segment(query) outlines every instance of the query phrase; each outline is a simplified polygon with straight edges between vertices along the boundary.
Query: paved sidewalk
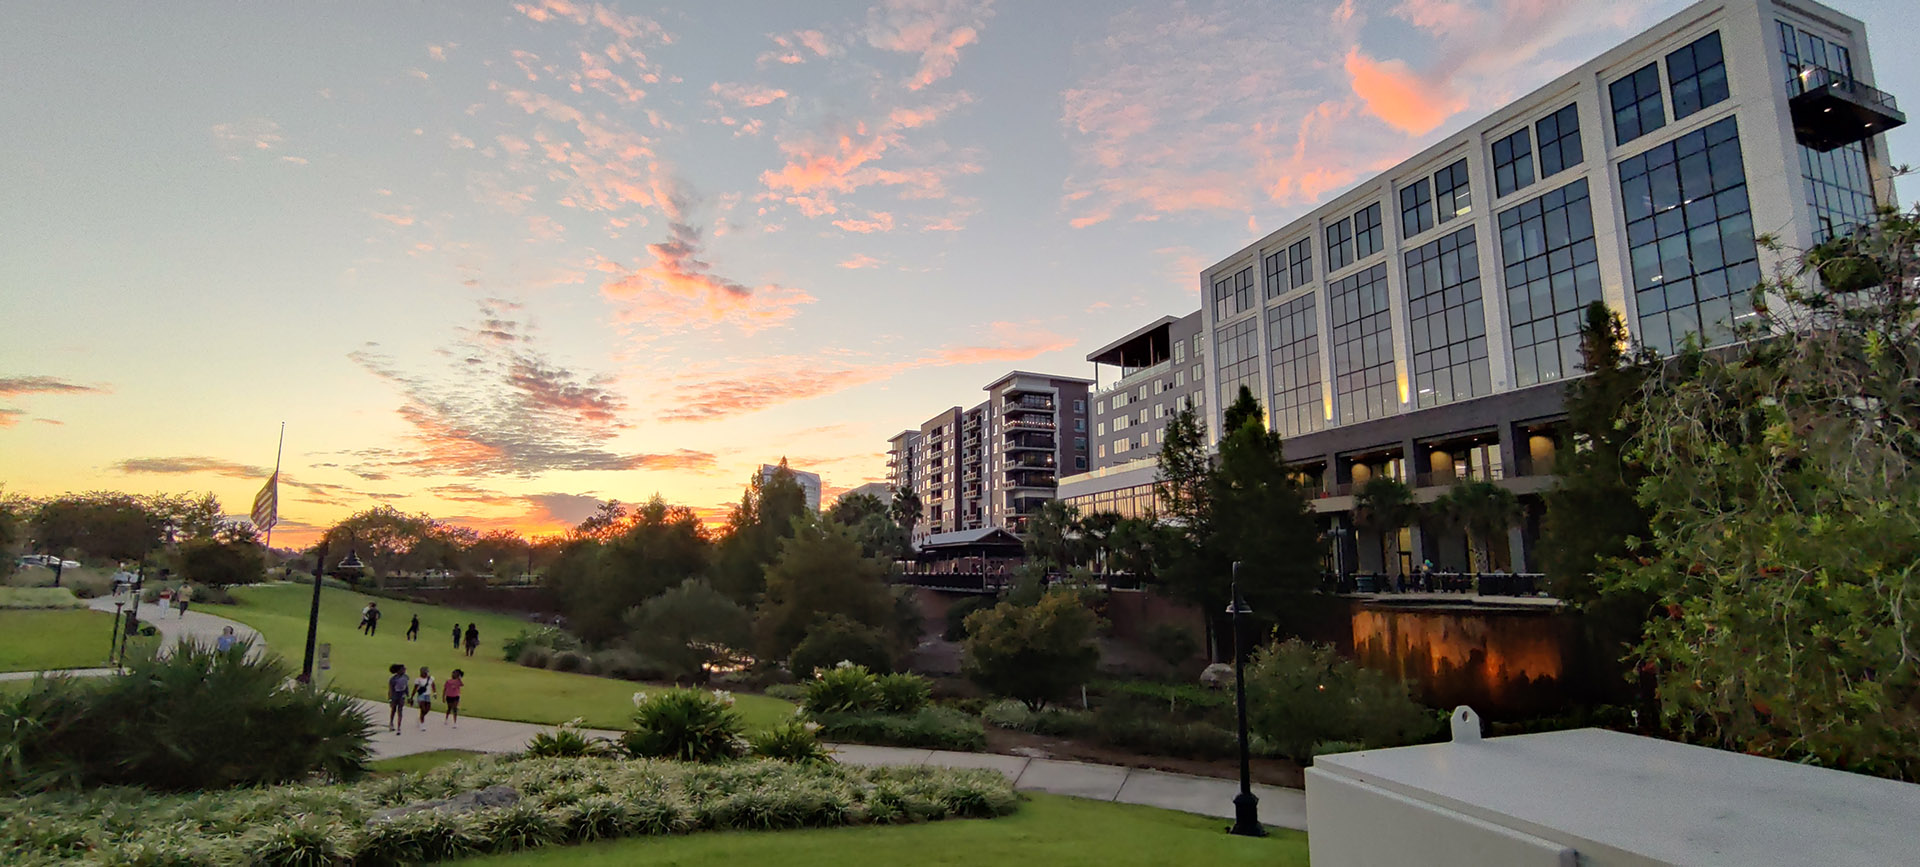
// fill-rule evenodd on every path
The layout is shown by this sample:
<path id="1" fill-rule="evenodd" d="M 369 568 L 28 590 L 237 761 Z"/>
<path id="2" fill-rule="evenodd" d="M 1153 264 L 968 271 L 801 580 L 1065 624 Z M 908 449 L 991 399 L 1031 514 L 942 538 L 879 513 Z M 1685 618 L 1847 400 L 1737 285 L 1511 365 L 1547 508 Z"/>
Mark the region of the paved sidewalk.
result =
<path id="1" fill-rule="evenodd" d="M 1018 789 L 1160 808 L 1231 819 L 1237 781 L 1095 764 L 1004 755 L 846 744 L 829 745 L 838 761 L 861 766 L 899 766 L 922 765 L 955 768 L 991 768 L 1007 776 Z M 456 728 L 444 722 L 443 706 L 429 713 L 422 732 L 417 709 L 408 708 L 405 727 L 397 734 L 386 727 L 388 707 L 362 699 L 361 704 L 376 730 L 372 745 L 377 759 L 450 749 L 489 753 L 520 752 L 532 736 L 553 726 L 488 719 L 462 718 Z M 233 626 L 240 638 L 253 638 L 256 648 L 265 648 L 255 631 L 235 621 L 194 610 L 181 619 L 176 612 L 161 613 L 156 605 L 142 605 L 142 615 L 161 632 L 163 649 L 188 638 L 211 643 L 225 626 Z M 1305 796 L 1301 790 L 1255 785 L 1253 790 L 1260 800 L 1261 819 L 1266 825 L 1306 830 Z M 83 676 L 113 675 L 112 669 L 84 669 L 61 673 Z M 92 600 L 93 608 L 112 612 L 111 597 Z M 585 734 L 617 739 L 619 732 L 584 729 Z M 0 680 L 32 678 L 34 671 L 0 675 Z"/>

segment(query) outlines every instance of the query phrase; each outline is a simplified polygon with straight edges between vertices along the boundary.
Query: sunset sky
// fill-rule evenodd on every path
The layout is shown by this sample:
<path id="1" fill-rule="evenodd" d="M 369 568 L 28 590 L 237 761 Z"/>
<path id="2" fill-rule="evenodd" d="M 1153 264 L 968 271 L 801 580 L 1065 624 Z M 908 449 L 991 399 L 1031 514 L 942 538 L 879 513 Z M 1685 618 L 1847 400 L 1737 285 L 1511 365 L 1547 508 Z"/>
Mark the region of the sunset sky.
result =
<path id="1" fill-rule="evenodd" d="M 278 544 L 298 542 L 348 513 L 382 503 L 475 525 L 546 533 L 577 522 L 601 500 L 663 496 L 714 516 L 735 500 L 755 466 L 781 458 L 824 475 L 828 494 L 882 477 L 886 437 L 948 406 L 981 400 L 980 386 L 1013 368 L 1091 376 L 1085 353 L 1151 318 L 1194 310 L 1199 268 L 1682 7 L 1678 0 L 1585 3 L 1520 0 L 1108 2 L 1104 0 L 598 3 L 534 0 L 518 3 L 6 3 L 0 21 L 0 481 L 8 493 L 211 491 L 241 514 L 272 466 L 279 423 L 287 425 Z M 1834 5 L 1868 22 L 1880 86 L 1920 106 L 1919 26 L 1903 1 L 1841 0 Z M 1892 137 L 1894 161 L 1920 161 L 1920 134 L 1910 126 Z"/>

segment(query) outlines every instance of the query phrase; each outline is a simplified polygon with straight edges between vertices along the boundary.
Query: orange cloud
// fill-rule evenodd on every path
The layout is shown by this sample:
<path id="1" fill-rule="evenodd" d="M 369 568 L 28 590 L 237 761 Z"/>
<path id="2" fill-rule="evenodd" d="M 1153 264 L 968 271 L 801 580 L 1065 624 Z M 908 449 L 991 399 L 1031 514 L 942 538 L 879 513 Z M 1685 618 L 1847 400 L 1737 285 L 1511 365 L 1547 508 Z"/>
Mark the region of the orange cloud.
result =
<path id="1" fill-rule="evenodd" d="M 845 231 L 864 234 L 891 231 L 894 227 L 894 216 L 888 212 L 873 212 L 868 220 L 843 219 L 834 221 L 832 225 Z"/>
<path id="2" fill-rule="evenodd" d="M 23 410 L 5 407 L 0 407 L 0 428 L 10 428 L 16 426 L 25 414 Z"/>
<path id="3" fill-rule="evenodd" d="M 881 264 L 881 260 L 864 254 L 860 254 L 838 263 L 838 267 L 845 269 L 860 269 L 871 268 Z"/>
<path id="4" fill-rule="evenodd" d="M 1430 82 L 1428 78 L 1412 71 L 1400 60 L 1376 61 L 1362 54 L 1356 46 L 1347 52 L 1344 62 L 1354 93 L 1359 96 L 1372 114 L 1402 132 L 1418 136 L 1430 131 L 1467 106 L 1466 100 Z"/>
<path id="5" fill-rule="evenodd" d="M 388 222 L 397 226 L 412 226 L 416 221 L 411 215 L 404 215 L 381 213 L 376 212 L 372 215 L 376 219 Z"/>
<path id="6" fill-rule="evenodd" d="M 778 89 L 746 84 L 714 82 L 710 87 L 710 92 L 729 102 L 744 108 L 762 107 L 788 97 L 787 91 Z"/>
<path id="7" fill-rule="evenodd" d="M 906 83 L 908 90 L 919 90 L 951 75 L 959 59 L 960 50 L 977 42 L 980 28 L 991 14 L 990 3 L 965 0 L 885 0 L 869 13 L 868 43 L 883 50 L 920 55 L 919 67 Z"/>
<path id="8" fill-rule="evenodd" d="M 627 305 L 628 317 L 668 328 L 701 327 L 726 323 L 749 333 L 786 322 L 814 298 L 800 290 L 769 284 L 755 288 L 713 273 L 710 264 L 700 258 L 702 243 L 699 229 L 683 222 L 672 222 L 668 241 L 647 245 L 653 262 L 602 284 L 603 296 Z M 624 268 L 611 262 L 598 266 L 618 273 Z"/>
<path id="9" fill-rule="evenodd" d="M 58 377 L 44 376 L 20 376 L 18 377 L 0 377 L 0 396 L 12 396 L 43 393 L 60 394 L 87 393 L 100 393 L 108 390 L 102 387 L 74 383 Z"/>

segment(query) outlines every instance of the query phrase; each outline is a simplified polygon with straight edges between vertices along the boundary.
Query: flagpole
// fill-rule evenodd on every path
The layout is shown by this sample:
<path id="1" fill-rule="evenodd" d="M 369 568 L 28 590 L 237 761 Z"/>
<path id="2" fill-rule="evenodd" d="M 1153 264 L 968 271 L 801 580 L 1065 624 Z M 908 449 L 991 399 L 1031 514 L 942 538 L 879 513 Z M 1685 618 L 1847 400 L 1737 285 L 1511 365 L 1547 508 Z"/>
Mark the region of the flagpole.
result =
<path id="1" fill-rule="evenodd" d="M 274 479 L 277 487 L 277 476 L 281 466 L 281 458 L 283 453 L 285 424 L 283 420 L 280 427 L 279 439 L 276 449 L 276 461 L 272 479 Z M 273 526 L 270 524 L 267 528 L 264 547 L 269 553 L 271 550 L 271 538 Z M 276 513 L 277 511 L 277 489 L 276 491 Z"/>

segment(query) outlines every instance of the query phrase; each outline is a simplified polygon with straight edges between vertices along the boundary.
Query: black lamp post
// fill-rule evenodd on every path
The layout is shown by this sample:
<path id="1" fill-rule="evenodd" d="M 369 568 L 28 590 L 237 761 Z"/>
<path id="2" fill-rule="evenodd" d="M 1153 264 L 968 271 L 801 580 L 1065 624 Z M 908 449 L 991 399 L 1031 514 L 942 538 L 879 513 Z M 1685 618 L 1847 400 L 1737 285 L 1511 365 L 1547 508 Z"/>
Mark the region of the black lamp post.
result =
<path id="1" fill-rule="evenodd" d="M 315 657 L 321 592 L 324 577 L 328 543 L 324 535 L 317 548 L 315 564 L 312 572 L 313 582 L 309 618 L 309 625 L 305 645 L 302 672 L 298 678 L 300 683 L 311 683 Z M 365 567 L 357 556 L 357 540 L 349 529 L 348 534 L 350 546 L 349 555 L 339 563 L 339 568 L 357 570 Z"/>
<path id="2" fill-rule="evenodd" d="M 1226 611 L 1230 616 L 1231 638 L 1234 654 L 1235 687 L 1238 722 L 1238 740 L 1240 775 L 1240 792 L 1234 799 L 1236 818 L 1228 833 L 1241 836 L 1264 837 L 1266 833 L 1258 818 L 1258 797 L 1251 792 L 1250 751 L 1247 718 L 1247 703 L 1244 682 L 1244 652 L 1241 640 L 1241 629 L 1244 616 L 1253 612 L 1240 595 L 1237 581 L 1241 563 L 1236 560 L 1232 566 L 1231 596 L 1232 600 Z"/>
<path id="3" fill-rule="evenodd" d="M 1344 540 L 1350 532 L 1335 519 L 1334 526 L 1330 529 L 1329 534 L 1333 541 L 1336 576 L 1336 590 L 1343 588 L 1346 576 L 1344 565 Z"/>

